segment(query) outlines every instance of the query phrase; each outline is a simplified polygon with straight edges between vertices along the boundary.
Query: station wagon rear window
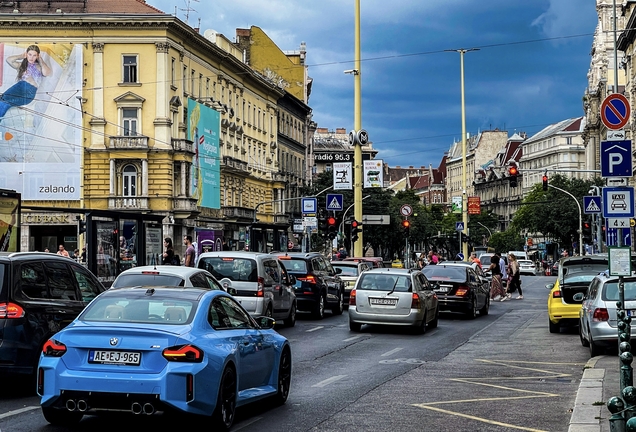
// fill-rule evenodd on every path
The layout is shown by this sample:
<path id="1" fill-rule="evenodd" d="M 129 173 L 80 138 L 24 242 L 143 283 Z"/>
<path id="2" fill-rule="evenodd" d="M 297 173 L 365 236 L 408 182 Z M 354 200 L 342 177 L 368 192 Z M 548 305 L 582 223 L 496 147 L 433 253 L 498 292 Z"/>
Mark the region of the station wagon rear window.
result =
<path id="1" fill-rule="evenodd" d="M 614 302 L 619 300 L 618 282 L 609 282 L 605 284 L 603 296 L 603 301 L 610 301 Z M 636 281 L 625 281 L 624 284 L 624 297 L 625 301 L 632 301 L 636 300 Z"/>
<path id="2" fill-rule="evenodd" d="M 412 285 L 410 276 L 395 276 L 383 274 L 363 274 L 360 278 L 362 278 L 358 286 L 359 289 L 366 290 L 386 291 L 405 292 L 410 292 L 412 289 Z"/>
<path id="3" fill-rule="evenodd" d="M 258 282 L 257 262 L 253 259 L 238 257 L 206 257 L 200 259 L 198 267 L 206 270 L 212 274 L 219 281 L 226 278 L 232 281 Z"/>

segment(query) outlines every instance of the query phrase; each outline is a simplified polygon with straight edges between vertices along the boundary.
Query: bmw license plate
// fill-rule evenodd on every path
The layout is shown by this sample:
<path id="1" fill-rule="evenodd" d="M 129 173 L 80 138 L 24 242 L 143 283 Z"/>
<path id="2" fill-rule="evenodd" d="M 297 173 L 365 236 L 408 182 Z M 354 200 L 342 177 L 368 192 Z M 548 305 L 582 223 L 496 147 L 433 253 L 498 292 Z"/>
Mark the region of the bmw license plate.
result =
<path id="1" fill-rule="evenodd" d="M 397 303 L 397 299 L 391 298 L 370 298 L 370 304 L 373 305 L 382 305 L 395 306 Z"/>
<path id="2" fill-rule="evenodd" d="M 89 363 L 111 364 L 139 366 L 142 353 L 136 352 L 112 351 L 92 350 L 89 353 Z"/>

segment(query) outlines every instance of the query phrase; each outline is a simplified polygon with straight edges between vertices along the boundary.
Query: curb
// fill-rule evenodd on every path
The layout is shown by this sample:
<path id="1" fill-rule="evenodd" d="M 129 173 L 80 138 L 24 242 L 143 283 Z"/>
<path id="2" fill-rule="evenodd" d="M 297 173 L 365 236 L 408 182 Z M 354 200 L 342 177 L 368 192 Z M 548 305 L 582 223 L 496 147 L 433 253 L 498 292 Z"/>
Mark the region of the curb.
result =
<path id="1" fill-rule="evenodd" d="M 601 409 L 605 407 L 605 403 L 603 401 L 603 386 L 606 370 L 601 368 L 594 368 L 601 357 L 591 358 L 585 365 L 583 375 L 579 385 L 569 425 L 568 432 L 597 432 L 601 431 Z M 601 405 L 597 403 L 603 402 Z"/>

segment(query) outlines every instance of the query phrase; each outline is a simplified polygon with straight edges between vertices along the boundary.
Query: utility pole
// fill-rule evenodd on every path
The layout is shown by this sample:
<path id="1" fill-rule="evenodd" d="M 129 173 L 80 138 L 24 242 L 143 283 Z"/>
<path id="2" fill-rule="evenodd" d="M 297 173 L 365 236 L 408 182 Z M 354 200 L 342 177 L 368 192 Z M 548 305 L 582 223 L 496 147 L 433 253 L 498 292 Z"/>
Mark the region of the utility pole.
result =
<path id="1" fill-rule="evenodd" d="M 361 108 L 361 58 L 360 35 L 361 24 L 360 11 L 360 0 L 355 0 L 355 27 L 354 31 L 355 35 L 354 60 L 354 129 L 357 133 L 362 129 Z M 354 216 L 357 221 L 362 221 L 363 217 L 362 200 L 363 177 L 362 160 L 362 143 L 356 142 L 354 145 Z M 359 239 L 354 245 L 354 256 L 363 256 L 364 232 L 359 232 Z"/>

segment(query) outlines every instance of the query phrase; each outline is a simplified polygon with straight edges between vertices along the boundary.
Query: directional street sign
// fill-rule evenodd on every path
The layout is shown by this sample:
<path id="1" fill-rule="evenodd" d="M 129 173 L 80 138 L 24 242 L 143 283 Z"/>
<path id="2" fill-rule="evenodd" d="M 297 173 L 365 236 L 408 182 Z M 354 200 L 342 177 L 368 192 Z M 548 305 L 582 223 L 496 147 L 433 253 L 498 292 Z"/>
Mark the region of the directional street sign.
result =
<path id="1" fill-rule="evenodd" d="M 630 218 L 634 217 L 634 191 L 633 187 L 606 187 L 602 188 L 603 214 L 604 218 Z"/>
<path id="2" fill-rule="evenodd" d="M 584 214 L 596 214 L 602 212 L 601 207 L 601 196 L 584 196 Z"/>
<path id="3" fill-rule="evenodd" d="M 463 231 L 464 229 L 464 223 L 462 222 L 456 222 L 455 227 L 456 231 Z"/>
<path id="4" fill-rule="evenodd" d="M 302 213 L 304 214 L 308 214 L 306 213 L 312 214 L 317 213 L 317 199 L 315 198 L 302 198 L 301 201 Z"/>
<path id="5" fill-rule="evenodd" d="M 618 246 L 618 239 L 620 235 L 620 237 L 622 246 L 631 246 L 631 233 L 629 228 L 608 228 L 606 231 L 606 246 Z"/>
<path id="6" fill-rule="evenodd" d="M 406 217 L 411 215 L 413 211 L 412 207 L 408 204 L 405 204 L 401 206 L 400 211 L 401 214 Z"/>
<path id="7" fill-rule="evenodd" d="M 330 211 L 342 211 L 343 209 L 343 195 L 341 194 L 327 194 L 326 199 L 326 209 Z"/>
<path id="8" fill-rule="evenodd" d="M 623 141 L 601 141 L 600 153 L 601 175 L 603 177 L 632 177 L 631 140 L 625 140 Z"/>
<path id="9" fill-rule="evenodd" d="M 609 129 L 616 130 L 622 129 L 629 122 L 631 108 L 629 102 L 626 97 L 618 93 L 614 93 L 606 97 L 602 103 L 600 113 L 603 124 Z"/>

